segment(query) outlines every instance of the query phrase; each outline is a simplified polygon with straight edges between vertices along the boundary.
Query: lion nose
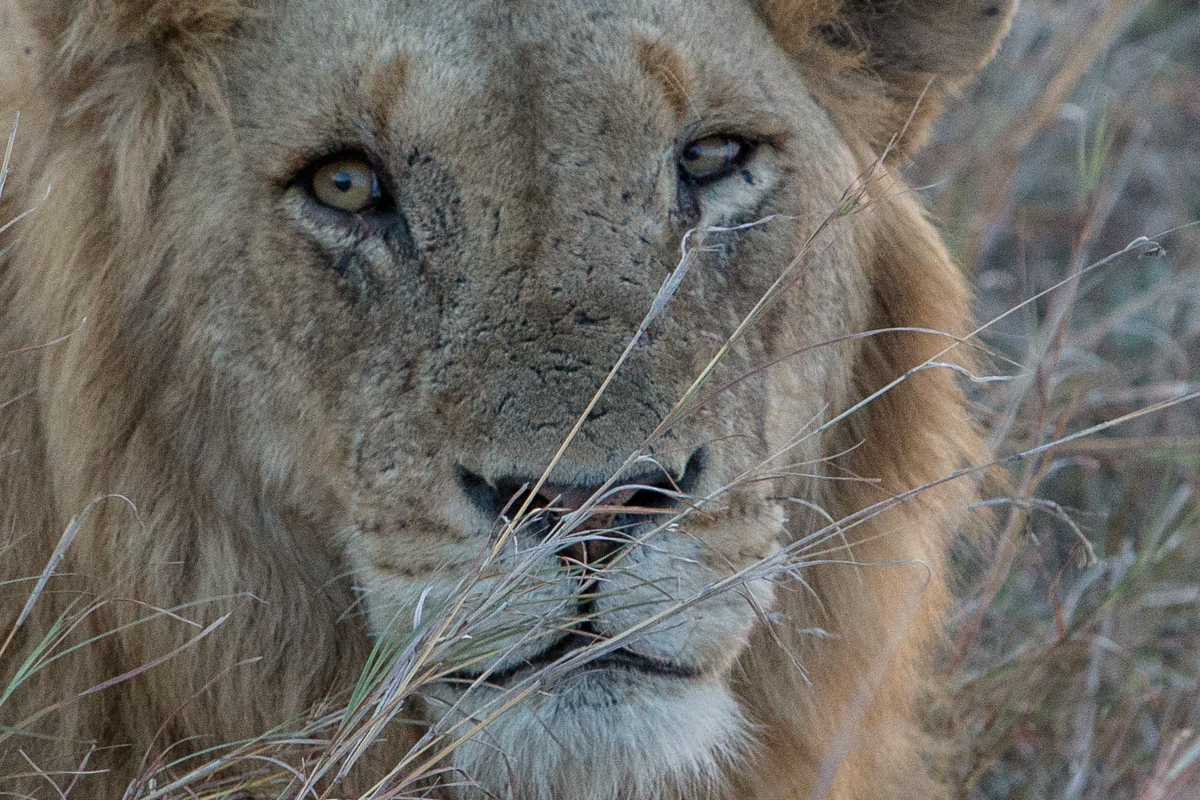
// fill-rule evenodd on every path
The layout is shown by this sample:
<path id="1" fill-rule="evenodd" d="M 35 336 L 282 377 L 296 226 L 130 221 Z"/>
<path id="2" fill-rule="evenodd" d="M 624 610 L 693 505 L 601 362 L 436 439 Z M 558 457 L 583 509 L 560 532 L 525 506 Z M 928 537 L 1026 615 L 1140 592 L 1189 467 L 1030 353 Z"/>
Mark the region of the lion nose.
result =
<path id="1" fill-rule="evenodd" d="M 601 485 L 582 485 L 545 482 L 531 498 L 529 494 L 538 481 L 532 478 L 507 476 L 491 481 L 460 466 L 457 473 L 460 487 L 475 506 L 491 519 L 514 516 L 522 507 L 542 511 L 541 518 L 532 530 L 540 530 L 543 537 L 548 535 L 564 517 L 586 511 L 570 521 L 566 534 L 571 541 L 558 551 L 559 557 L 572 564 L 593 565 L 610 555 L 629 541 L 628 529 L 644 521 L 651 521 L 665 514 L 672 514 L 679 508 L 675 499 L 682 483 L 662 472 L 627 477 L 626 482 L 601 491 Z"/>
<path id="2" fill-rule="evenodd" d="M 643 522 L 664 521 L 664 515 L 676 514 L 681 508 L 680 499 L 698 485 L 707 460 L 706 448 L 702 447 L 692 453 L 683 469 L 677 475 L 659 467 L 623 475 L 621 481 L 601 491 L 601 484 L 543 483 L 531 498 L 531 492 L 538 484 L 537 477 L 506 475 L 492 480 L 458 465 L 456 471 L 459 487 L 475 507 L 491 520 L 515 516 L 522 507 L 542 511 L 537 524 L 525 531 L 540 530 L 543 537 L 550 534 L 564 517 L 582 511 L 587 512 L 571 519 L 567 533 L 571 541 L 557 552 L 563 560 L 575 564 L 594 565 L 630 541 L 631 529 Z"/>
<path id="3" fill-rule="evenodd" d="M 572 541 L 558 550 L 560 559 L 574 565 L 595 565 L 629 540 L 620 529 L 630 524 L 628 520 L 618 518 L 633 514 L 647 513 L 649 509 L 639 507 L 630 502 L 636 497 L 642 500 L 645 491 L 639 487 L 616 487 L 600 493 L 600 486 L 583 486 L 545 482 L 531 499 L 529 494 L 536 481 L 508 477 L 495 482 L 491 506 L 498 512 L 513 515 L 528 501 L 529 509 L 543 511 L 540 527 L 543 537 L 548 536 L 565 516 L 585 512 L 571 522 L 566 534 Z"/>
<path id="4" fill-rule="evenodd" d="M 572 526 L 571 535 L 577 536 L 589 531 L 599 531 L 603 533 L 572 542 L 558 551 L 558 556 L 568 563 L 586 565 L 597 563 L 619 548 L 627 539 L 618 532 L 617 516 L 635 511 L 628 503 L 640 491 L 634 487 L 607 492 L 600 496 L 585 517 Z M 553 484 L 545 484 L 537 498 L 551 498 L 544 508 L 556 515 L 564 515 L 577 512 L 585 507 L 592 498 L 596 496 L 599 487 L 591 488 Z"/>

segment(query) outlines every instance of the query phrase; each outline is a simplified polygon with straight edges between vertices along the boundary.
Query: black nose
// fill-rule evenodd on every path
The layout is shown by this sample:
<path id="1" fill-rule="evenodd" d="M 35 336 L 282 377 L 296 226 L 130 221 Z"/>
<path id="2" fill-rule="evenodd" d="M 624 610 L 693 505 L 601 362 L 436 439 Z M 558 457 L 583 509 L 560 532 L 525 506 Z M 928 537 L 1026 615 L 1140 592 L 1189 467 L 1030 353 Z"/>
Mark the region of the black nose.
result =
<path id="1" fill-rule="evenodd" d="M 587 517 L 573 525 L 572 536 L 596 530 L 597 535 L 573 542 L 559 551 L 560 557 L 569 562 L 587 565 L 596 563 L 620 548 L 627 539 L 622 533 L 642 521 L 676 510 L 681 506 L 676 496 L 686 493 L 697 484 L 705 459 L 702 448 L 693 453 L 681 474 L 674 475 L 654 466 L 624 475 L 593 504 Z M 512 517 L 529 501 L 529 508 L 544 510 L 539 533 L 545 537 L 563 516 L 581 510 L 600 489 L 600 484 L 545 483 L 530 500 L 530 492 L 537 483 L 537 477 L 507 475 L 490 480 L 460 466 L 456 472 L 460 486 L 471 501 L 481 512 L 493 519 L 503 516 Z"/>

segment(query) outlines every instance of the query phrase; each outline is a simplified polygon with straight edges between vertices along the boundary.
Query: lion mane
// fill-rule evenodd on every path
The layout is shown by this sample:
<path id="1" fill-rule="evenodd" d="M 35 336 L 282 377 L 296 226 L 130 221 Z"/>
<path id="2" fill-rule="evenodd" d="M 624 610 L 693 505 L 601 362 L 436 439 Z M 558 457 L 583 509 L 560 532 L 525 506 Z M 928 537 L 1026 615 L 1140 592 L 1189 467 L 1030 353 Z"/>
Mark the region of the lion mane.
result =
<path id="1" fill-rule="evenodd" d="M 484 618 L 474 636 L 493 645 L 420 692 L 335 794 L 365 791 L 428 730 L 487 717 L 496 694 L 551 666 L 544 683 L 445 757 L 453 775 L 423 789 L 438 796 L 573 800 L 612 798 L 928 798 L 940 796 L 915 714 L 947 601 L 946 555 L 976 493 L 969 471 L 987 460 L 957 383 L 970 324 L 968 288 L 897 170 L 927 136 L 942 100 L 990 59 L 1014 12 L 1010 0 L 628 0 L 390 2 L 386 0 L 0 0 L 0 111 L 21 119 L 0 213 L 0 336 L 0 783 L 25 796 L 119 798 L 156 764 L 177 778 L 218 747 L 282 729 L 345 701 L 379 642 L 403 645 L 429 614 L 450 604 L 483 551 L 498 553 L 475 586 L 496 587 L 525 569 L 521 599 Z M 496 520 L 526 502 L 544 521 L 497 538 Z M 568 657 L 599 641 L 612 647 L 577 667 Z"/>

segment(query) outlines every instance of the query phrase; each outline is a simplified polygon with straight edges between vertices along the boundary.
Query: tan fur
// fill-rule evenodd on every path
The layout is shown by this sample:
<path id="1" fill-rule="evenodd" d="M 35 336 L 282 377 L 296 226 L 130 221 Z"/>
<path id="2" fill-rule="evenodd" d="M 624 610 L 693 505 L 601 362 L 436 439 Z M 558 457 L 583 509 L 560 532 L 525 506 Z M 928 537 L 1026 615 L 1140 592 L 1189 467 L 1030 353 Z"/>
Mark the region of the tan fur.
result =
<path id="1" fill-rule="evenodd" d="M 506 570 L 529 569 L 522 609 L 499 613 L 481 630 L 509 648 L 483 662 L 518 674 L 547 644 L 520 638 L 531 623 L 567 629 L 584 613 L 601 639 L 639 630 L 627 647 L 691 677 L 609 668 L 562 675 L 462 747 L 451 763 L 489 792 L 519 798 L 935 798 L 912 713 L 945 600 L 944 556 L 973 492 L 965 482 L 936 482 L 984 457 L 951 369 L 921 369 L 817 436 L 816 428 L 926 361 L 966 362 L 945 347 L 969 327 L 966 286 L 894 166 L 924 138 L 941 98 L 989 59 L 1012 14 L 1011 2 L 771 0 L 328 2 L 298 0 L 0 0 L 0 123 L 23 117 L 0 223 L 35 205 L 0 241 L 0 624 L 6 636 L 64 530 L 87 510 L 63 563 L 0 662 L 0 690 L 60 614 L 96 605 L 66 643 L 121 629 L 51 664 L 0 706 L 0 725 L 27 724 L 29 734 L 0 741 L 0 779 L 29 769 L 72 770 L 96 742 L 77 795 L 118 799 L 141 766 L 297 723 L 316 703 L 343 701 L 376 637 L 403 640 L 419 608 L 439 608 L 490 541 L 494 519 L 481 511 L 464 474 L 490 484 L 537 479 L 648 310 L 689 229 L 764 223 L 709 235 L 676 296 L 649 329 L 549 478 L 554 486 L 596 488 L 645 442 L 725 339 L 799 253 L 787 290 L 721 363 L 700 393 L 727 385 L 653 442 L 648 452 L 678 479 L 694 452 L 707 454 L 692 496 L 709 499 L 679 525 L 625 545 L 582 612 L 579 571 L 527 533 L 515 537 L 479 590 L 500 584 Z M 305 165 L 341 150 L 369 155 L 397 206 L 380 222 L 348 222 L 304 193 Z M 760 142 L 743 169 L 702 189 L 681 188 L 675 159 L 689 140 L 731 134 Z M 481 714 L 489 694 L 434 684 L 413 708 L 427 726 Z M 708 597 L 706 586 L 797 546 L 797 567 Z M 371 770 L 393 764 L 411 740 L 398 726 L 374 751 Z M 57 796 L 45 779 L 16 780 L 11 788 L 38 797 Z M 810 546 L 793 545 L 827 524 L 826 514 L 845 525 Z M 76 695 L 150 662 L 156 666 L 100 692 Z M 198 629 L 228 614 L 222 627 L 188 648 Z M 830 216 L 813 248 L 802 244 Z"/>

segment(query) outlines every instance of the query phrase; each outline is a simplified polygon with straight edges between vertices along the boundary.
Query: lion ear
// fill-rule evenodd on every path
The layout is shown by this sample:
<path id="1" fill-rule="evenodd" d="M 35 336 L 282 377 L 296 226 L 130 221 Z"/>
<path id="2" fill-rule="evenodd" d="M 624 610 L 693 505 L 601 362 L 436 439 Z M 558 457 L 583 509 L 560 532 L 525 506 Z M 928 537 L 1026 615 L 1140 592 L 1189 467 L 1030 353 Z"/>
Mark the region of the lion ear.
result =
<path id="1" fill-rule="evenodd" d="M 881 132 L 890 127 L 882 145 L 908 124 L 900 150 L 910 152 L 922 143 L 946 93 L 954 91 L 991 59 L 1007 31 L 1018 0 L 750 0 L 781 46 L 800 61 L 819 57 L 821 68 L 828 68 L 831 55 L 859 78 L 849 102 L 863 102 L 863 77 L 876 79 L 884 98 L 874 97 L 877 111 L 883 110 L 888 120 L 879 122 Z M 879 147 L 878 136 L 870 143 Z"/>

